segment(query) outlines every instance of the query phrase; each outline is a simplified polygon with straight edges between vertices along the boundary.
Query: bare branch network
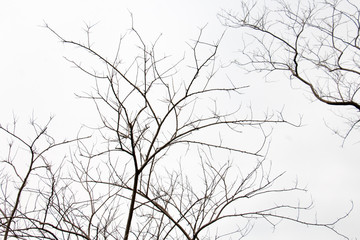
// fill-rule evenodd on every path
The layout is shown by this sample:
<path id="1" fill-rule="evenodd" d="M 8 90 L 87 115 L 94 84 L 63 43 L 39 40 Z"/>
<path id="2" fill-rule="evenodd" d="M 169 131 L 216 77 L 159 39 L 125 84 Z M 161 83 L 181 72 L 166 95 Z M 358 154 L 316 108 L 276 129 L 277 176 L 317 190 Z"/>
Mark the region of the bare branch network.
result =
<path id="1" fill-rule="evenodd" d="M 172 64 L 167 56 L 160 57 L 156 56 L 156 44 L 147 45 L 139 33 L 133 27 L 120 41 L 114 58 L 110 59 L 102 55 L 91 44 L 91 25 L 86 29 L 86 43 L 68 40 L 47 25 L 45 26 L 63 43 L 84 51 L 90 59 L 98 62 L 92 68 L 77 60 L 67 59 L 95 81 L 93 91 L 79 96 L 94 103 L 100 121 L 97 128 L 86 127 L 80 130 L 78 137 L 72 140 L 58 142 L 49 132 L 49 122 L 42 127 L 32 120 L 34 135 L 31 139 L 16 131 L 17 123 L 0 127 L 1 133 L 8 141 L 8 153 L 1 152 L 0 234 L 5 239 L 194 239 L 227 239 L 231 236 L 238 239 L 247 235 L 255 222 L 263 220 L 275 227 L 281 219 L 311 226 L 327 228 L 345 238 L 335 230 L 335 225 L 341 218 L 324 223 L 308 219 L 301 214 L 312 208 L 312 202 L 299 203 L 286 198 L 307 191 L 296 184 L 289 186 L 278 186 L 278 182 L 284 173 L 273 175 L 266 160 L 267 127 L 276 124 L 289 124 L 280 114 L 258 119 L 249 118 L 234 100 L 246 88 L 218 76 L 217 53 L 221 39 L 213 44 L 202 40 L 202 28 L 197 39 L 190 43 L 191 61 L 186 73 L 181 75 L 178 69 L 186 58 Z M 237 140 L 241 138 L 243 129 L 250 129 L 259 136 L 257 149 L 243 149 Z M 70 154 L 60 161 L 50 153 L 65 144 L 71 148 Z M 137 46 L 129 57 L 122 47 L 126 40 Z"/>
<path id="2" fill-rule="evenodd" d="M 234 62 L 249 71 L 263 71 L 267 72 L 282 71 L 288 74 L 291 79 L 296 79 L 307 87 L 316 99 L 328 105 L 348 107 L 349 111 L 344 117 L 349 124 L 349 128 L 344 131 L 334 130 L 345 140 L 352 131 L 359 128 L 360 97 L 359 93 L 360 85 L 359 79 L 360 75 L 360 42 L 359 38 L 360 10 L 356 1 L 347 0 L 301 1 L 293 2 L 281 0 L 274 0 L 263 10 L 259 10 L 256 3 L 242 2 L 242 12 L 224 11 L 218 16 L 224 25 L 234 28 L 245 28 L 246 34 L 242 51 L 242 60 Z"/>

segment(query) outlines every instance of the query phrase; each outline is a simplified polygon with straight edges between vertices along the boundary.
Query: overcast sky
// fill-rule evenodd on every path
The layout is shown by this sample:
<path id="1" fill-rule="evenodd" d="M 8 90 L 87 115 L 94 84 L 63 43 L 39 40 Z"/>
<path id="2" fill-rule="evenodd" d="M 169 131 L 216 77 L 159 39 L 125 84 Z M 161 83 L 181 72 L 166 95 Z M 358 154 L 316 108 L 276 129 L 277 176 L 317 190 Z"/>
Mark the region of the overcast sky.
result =
<path id="1" fill-rule="evenodd" d="M 221 9 L 235 9 L 241 7 L 238 0 L 196 0 L 168 1 L 164 0 L 140 1 L 129 0 L 107 1 L 10 1 L 0 1 L 0 123 L 4 124 L 10 121 L 14 112 L 24 124 L 33 113 L 40 119 L 45 119 L 52 114 L 56 116 L 54 126 L 59 130 L 59 134 L 75 133 L 80 124 L 88 121 L 90 107 L 86 109 L 84 102 L 75 98 L 74 94 L 88 90 L 91 85 L 88 77 L 65 61 L 63 57 L 71 53 L 72 48 L 65 47 L 46 29 L 42 27 L 45 21 L 54 29 L 68 38 L 75 40 L 84 39 L 83 27 L 87 24 L 97 24 L 93 31 L 97 37 L 95 43 L 106 52 L 110 53 L 119 36 L 131 26 L 131 20 L 129 12 L 133 13 L 135 28 L 151 43 L 162 33 L 162 37 L 159 44 L 164 52 L 179 57 L 188 49 L 186 42 L 197 36 L 199 27 L 207 25 L 204 36 L 209 41 L 216 41 L 225 29 L 219 22 L 216 15 Z M 341 119 L 335 117 L 334 111 L 338 110 L 312 100 L 311 96 L 305 88 L 292 89 L 285 76 L 279 74 L 269 78 L 273 81 L 266 84 L 261 74 L 243 75 L 240 70 L 232 69 L 229 74 L 233 77 L 247 82 L 251 81 L 251 87 L 244 94 L 244 102 L 251 105 L 255 111 L 264 112 L 268 109 L 283 109 L 287 117 L 296 122 L 301 114 L 303 117 L 303 127 L 297 128 L 288 126 L 276 127 L 273 134 L 268 158 L 272 160 L 275 170 L 286 171 L 288 180 L 297 179 L 307 186 L 314 201 L 318 217 L 327 220 L 332 220 L 348 211 L 353 200 L 354 209 L 350 216 L 340 224 L 338 230 L 347 235 L 352 239 L 360 238 L 360 185 L 359 132 L 353 132 L 346 144 L 341 148 L 341 139 L 335 135 L 324 125 L 324 121 L 339 128 L 345 127 Z M 341 238 L 324 229 L 314 229 L 292 224 L 283 223 L 273 232 L 269 226 L 259 224 L 246 239 L 320 239 L 335 240 Z M 225 61 L 236 55 L 237 45 L 241 38 L 241 31 L 231 30 L 226 32 L 221 49 Z"/>

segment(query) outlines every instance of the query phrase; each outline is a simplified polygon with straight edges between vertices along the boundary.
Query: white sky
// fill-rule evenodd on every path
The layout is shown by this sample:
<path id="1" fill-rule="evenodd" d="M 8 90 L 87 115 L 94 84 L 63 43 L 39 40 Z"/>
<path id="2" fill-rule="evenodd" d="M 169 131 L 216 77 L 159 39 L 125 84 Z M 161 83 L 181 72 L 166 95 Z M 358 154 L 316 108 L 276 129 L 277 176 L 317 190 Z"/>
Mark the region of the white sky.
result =
<path id="1" fill-rule="evenodd" d="M 240 6 L 239 0 L 221 0 L 172 1 L 160 0 L 148 1 L 144 0 L 94 1 L 14 1 L 2 0 L 0 6 L 0 124 L 11 121 L 13 111 L 24 124 L 33 112 L 42 122 L 51 114 L 55 114 L 56 118 L 53 127 L 59 129 L 61 134 L 75 133 L 81 122 L 87 122 L 92 106 L 75 98 L 74 93 L 86 91 L 91 85 L 88 77 L 73 67 L 61 57 L 71 53 L 72 48 L 65 48 L 47 29 L 40 27 L 44 21 L 61 34 L 76 41 L 84 37 L 82 30 L 84 23 L 98 23 L 94 31 L 97 37 L 94 43 L 111 54 L 111 48 L 105 48 L 116 43 L 120 34 L 125 32 L 130 26 L 130 18 L 129 11 L 133 12 L 136 28 L 148 42 L 153 42 L 161 32 L 163 36 L 159 44 L 164 52 L 179 57 L 188 49 L 186 43 L 189 39 L 197 37 L 198 29 L 208 23 L 204 36 L 207 41 L 216 41 L 224 30 L 215 16 L 222 9 L 234 9 Z M 315 204 L 319 219 L 331 220 L 344 213 L 350 208 L 350 201 L 354 201 L 354 209 L 350 217 L 339 224 L 339 230 L 353 239 L 360 238 L 360 176 L 358 172 L 360 168 L 359 132 L 354 132 L 345 146 L 341 148 L 341 139 L 333 134 L 324 124 L 324 118 L 333 126 L 342 127 L 343 122 L 335 117 L 331 110 L 337 110 L 309 100 L 310 95 L 304 89 L 291 89 L 287 80 L 281 75 L 277 75 L 273 83 L 264 83 L 260 75 L 245 76 L 236 71 L 229 74 L 241 80 L 251 81 L 252 86 L 244 95 L 244 102 L 252 103 L 253 109 L 260 113 L 272 108 L 281 109 L 282 107 L 289 118 L 296 121 L 299 114 L 303 115 L 304 127 L 296 128 L 283 126 L 275 129 L 269 154 L 269 158 L 273 161 L 274 169 L 288 172 L 288 180 L 298 178 L 300 182 L 307 185 Z M 322 239 L 335 240 L 341 238 L 322 229 L 314 229 L 282 222 L 274 232 L 268 226 L 259 224 L 246 239 Z M 234 56 L 240 36 L 240 31 L 229 31 L 225 36 L 222 53 L 229 54 L 225 59 Z"/>

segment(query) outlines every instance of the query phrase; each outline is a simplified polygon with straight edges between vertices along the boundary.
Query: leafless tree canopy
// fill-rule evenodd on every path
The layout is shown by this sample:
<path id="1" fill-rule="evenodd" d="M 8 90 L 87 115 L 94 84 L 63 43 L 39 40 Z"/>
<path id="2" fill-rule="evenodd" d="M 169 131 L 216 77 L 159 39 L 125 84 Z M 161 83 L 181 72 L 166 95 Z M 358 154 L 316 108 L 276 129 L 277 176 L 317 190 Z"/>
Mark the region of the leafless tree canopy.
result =
<path id="1" fill-rule="evenodd" d="M 219 16 L 223 24 L 232 28 L 243 28 L 245 32 L 241 60 L 235 62 L 250 71 L 283 71 L 289 74 L 290 79 L 296 79 L 306 85 L 316 99 L 324 103 L 335 106 L 343 106 L 348 108 L 349 112 L 343 117 L 349 124 L 348 130 L 336 132 L 345 139 L 353 129 L 358 129 L 360 120 L 360 95 L 359 91 L 360 85 L 359 79 L 360 71 L 359 61 L 360 57 L 360 26 L 360 10 L 356 2 L 349 0 L 299 1 L 295 2 L 280 0 L 266 1 L 266 7 L 259 9 L 256 3 L 243 2 L 242 9 L 238 9 L 239 12 L 232 11 L 223 11 Z"/>
<path id="2" fill-rule="evenodd" d="M 302 218 L 301 213 L 311 208 L 312 202 L 287 201 L 287 197 L 304 193 L 305 189 L 295 184 L 291 186 L 279 186 L 278 181 L 284 174 L 272 174 L 266 158 L 268 127 L 277 124 L 288 124 L 280 114 L 258 119 L 251 118 L 233 99 L 246 90 L 246 86 L 238 86 L 226 78 L 218 77 L 217 53 L 220 42 L 210 43 L 202 39 L 202 28 L 198 37 L 189 43 L 190 56 L 175 62 L 168 57 L 156 55 L 156 44 L 147 44 L 138 32 L 133 28 L 121 38 L 114 58 L 105 57 L 93 47 L 89 26 L 86 31 L 86 43 L 68 40 L 47 25 L 46 26 L 64 45 L 86 52 L 86 60 L 67 59 L 95 81 L 93 91 L 78 96 L 93 102 L 99 121 L 97 127 L 83 127 L 74 140 L 58 141 L 50 134 L 48 124 L 40 125 L 32 120 L 33 136 L 24 136 L 16 130 L 18 123 L 0 126 L 1 137 L 7 140 L 7 145 L 2 142 L 1 149 L 8 149 L 8 153 L 1 150 L 0 235 L 7 239 L 202 239 L 227 239 L 231 236 L 238 239 L 244 237 L 251 229 L 256 220 L 264 220 L 275 227 L 281 219 L 316 227 L 323 227 L 343 236 L 335 230 L 335 224 L 342 218 L 323 223 Z M 244 149 L 240 140 L 245 129 L 251 130 L 258 147 L 254 149 Z M 62 160 L 53 156 L 50 151 L 63 152 L 62 144 L 71 149 Z M 130 56 L 122 47 L 127 40 L 136 46 Z M 89 66 L 86 61 L 97 63 Z M 184 64 L 189 66 L 183 71 Z"/>

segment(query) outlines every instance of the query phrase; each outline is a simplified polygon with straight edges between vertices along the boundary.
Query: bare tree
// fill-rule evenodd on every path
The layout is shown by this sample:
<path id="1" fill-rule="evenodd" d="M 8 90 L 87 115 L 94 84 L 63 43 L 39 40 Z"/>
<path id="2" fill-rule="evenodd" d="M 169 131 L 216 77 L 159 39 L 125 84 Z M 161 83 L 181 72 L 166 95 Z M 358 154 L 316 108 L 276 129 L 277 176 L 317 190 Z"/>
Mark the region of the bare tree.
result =
<path id="1" fill-rule="evenodd" d="M 334 228 L 340 218 L 324 223 L 306 220 L 301 213 L 312 208 L 312 202 L 299 203 L 287 200 L 290 195 L 307 191 L 296 183 L 290 186 L 278 186 L 278 181 L 284 174 L 272 174 L 270 165 L 266 160 L 268 136 L 274 124 L 290 124 L 280 114 L 268 115 L 261 119 L 252 118 L 250 114 L 233 102 L 247 86 L 238 86 L 226 78 L 219 77 L 217 56 L 220 40 L 214 43 L 203 42 L 201 28 L 198 38 L 189 43 L 191 56 L 171 64 L 168 56 L 157 57 L 156 44 L 147 44 L 133 26 L 126 35 L 121 37 L 115 56 L 111 59 L 100 54 L 93 46 L 90 33 L 92 26 L 86 28 L 86 43 L 68 40 L 46 25 L 49 30 L 63 43 L 84 51 L 88 54 L 84 62 L 67 59 L 95 81 L 93 91 L 78 97 L 93 101 L 100 121 L 98 126 L 82 128 L 75 144 L 71 146 L 71 154 L 56 168 L 48 164 L 40 165 L 45 172 L 35 175 L 42 184 L 26 191 L 36 198 L 29 202 L 23 198 L 14 199 L 9 188 L 16 189 L 17 185 L 9 186 L 2 183 L 1 208 L 1 234 L 6 239 L 11 237 L 23 239 L 221 239 L 227 239 L 231 236 L 241 238 L 249 233 L 255 221 L 262 219 L 275 227 L 281 219 L 316 227 L 324 227 L 346 238 Z M 29 147 L 31 153 L 35 142 L 43 135 L 49 141 L 46 150 L 57 145 L 44 129 L 40 129 L 31 144 L 27 143 L 14 132 L 2 127 L 4 132 Z M 2 162 L 10 165 L 21 184 L 25 185 L 27 181 L 17 172 L 17 167 L 10 156 Z M 254 141 L 255 147 L 244 148 L 241 142 L 242 135 L 249 136 L 242 131 L 250 131 L 251 137 L 247 141 Z M 130 54 L 123 49 L 127 41 L 137 46 Z M 39 167 L 34 167 L 30 159 L 30 172 L 37 172 Z M 183 63 L 189 66 L 185 72 L 178 71 Z M 3 183 L 13 182 L 6 175 L 2 175 Z M 36 151 L 38 158 L 45 159 L 43 151 Z M 22 208 L 16 207 L 17 203 L 26 205 Z M 89 133 L 91 138 L 81 138 Z M 228 227 L 218 227 L 227 222 Z"/>
<path id="2" fill-rule="evenodd" d="M 360 56 L 359 38 L 360 12 L 358 4 L 350 0 L 329 0 L 299 1 L 295 2 L 282 0 L 266 1 L 266 5 L 259 9 L 256 3 L 243 2 L 241 12 L 227 11 L 220 12 L 219 16 L 224 25 L 234 28 L 246 28 L 241 60 L 234 62 L 250 71 L 265 71 L 270 73 L 276 71 L 282 71 L 288 74 L 291 79 L 296 79 L 307 87 L 316 99 L 328 105 L 345 107 L 349 109 L 348 114 L 342 115 L 349 125 L 349 129 L 336 131 L 345 140 L 352 130 L 359 128 L 360 116 L 360 99 L 359 94 L 360 84 L 359 80 L 360 68 L 358 61 Z"/>
<path id="3" fill-rule="evenodd" d="M 29 236 L 28 231 L 32 232 L 33 228 L 38 229 L 43 228 L 36 223 L 46 222 L 49 212 L 48 212 L 54 192 L 54 187 L 57 179 L 55 179 L 56 174 L 53 170 L 53 161 L 49 160 L 48 154 L 54 149 L 72 142 L 77 141 L 84 138 L 79 138 L 57 142 L 48 134 L 48 127 L 52 118 L 43 126 L 39 125 L 33 118 L 30 122 L 33 132 L 33 136 L 28 140 L 17 133 L 17 120 L 15 116 L 12 125 L 4 126 L 0 126 L 0 131 L 6 134 L 4 137 L 10 137 L 8 140 L 8 152 L 1 160 L 1 206 L 1 232 L 5 239 L 11 236 L 21 239 L 24 236 Z M 37 201 L 41 196 L 45 196 L 45 200 L 38 205 Z M 33 235 L 33 238 L 37 236 L 41 237 L 45 235 L 42 234 L 38 235 Z"/>

